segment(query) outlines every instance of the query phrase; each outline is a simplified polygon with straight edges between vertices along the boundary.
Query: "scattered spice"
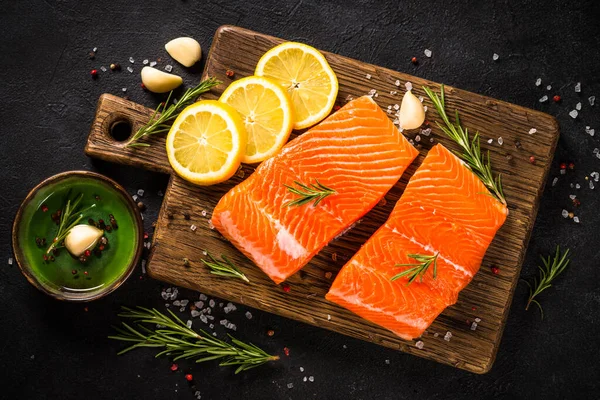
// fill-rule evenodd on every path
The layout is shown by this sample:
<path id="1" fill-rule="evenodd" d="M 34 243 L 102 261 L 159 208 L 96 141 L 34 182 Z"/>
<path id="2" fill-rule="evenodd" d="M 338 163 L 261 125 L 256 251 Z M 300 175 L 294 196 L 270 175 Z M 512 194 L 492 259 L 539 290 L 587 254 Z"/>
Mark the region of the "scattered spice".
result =
<path id="1" fill-rule="evenodd" d="M 98 72 L 96 69 L 92 69 L 94 70 L 91 70 L 90 75 L 91 73 L 92 78 L 97 78 Z"/>
<path id="2" fill-rule="evenodd" d="M 535 155 L 534 157 L 533 155 L 529 157 L 529 161 L 531 164 L 535 164 L 536 158 L 535 160 Z"/>
<path id="3" fill-rule="evenodd" d="M 283 350 L 285 355 L 289 357 L 290 353 L 290 351 L 288 347 L 284 347 L 284 349 Z"/>
<path id="4" fill-rule="evenodd" d="M 331 279 L 332 275 L 332 272 L 329 272 L 329 271 L 325 273 L 325 278 L 327 279 Z"/>
<path id="5" fill-rule="evenodd" d="M 191 382 L 193 379 L 193 375 L 191 374 L 187 374 L 186 373 L 185 378 L 188 382 Z"/>
<path id="6" fill-rule="evenodd" d="M 561 100 L 561 96 L 557 95 L 555 95 L 554 97 L 553 95 L 553 100 L 555 103 L 559 103 Z"/>
<path id="7" fill-rule="evenodd" d="M 170 368 L 170 370 L 174 372 L 178 370 L 178 365 L 174 363 L 173 363 Z"/>
<path id="8" fill-rule="evenodd" d="M 183 265 L 187 267 L 190 266 L 190 262 L 188 258 L 186 257 L 182 259 L 183 263 Z"/>
<path id="9" fill-rule="evenodd" d="M 44 204 L 41 207 L 42 212 L 44 212 L 44 213 L 48 211 L 48 206 Z"/>
<path id="10" fill-rule="evenodd" d="M 334 107 L 334 111 L 338 111 L 341 107 L 340 105 L 335 105 Z"/>
<path id="11" fill-rule="evenodd" d="M 411 59 L 411 63 L 415 64 L 415 66 L 418 62 L 417 58 L 416 57 L 412 57 Z"/>
<path id="12" fill-rule="evenodd" d="M 267 331 L 267 335 L 270 337 L 274 336 L 275 333 L 274 330 L 271 329 Z"/>
<path id="13" fill-rule="evenodd" d="M 495 266 L 491 267 L 491 272 L 496 275 L 500 274 L 499 273 L 499 268 Z"/>
<path id="14" fill-rule="evenodd" d="M 236 73 L 232 70 L 228 69 L 226 72 L 226 76 L 230 78 L 233 78 L 235 74 Z"/>
<path id="15" fill-rule="evenodd" d="M 284 283 L 283 285 L 282 283 L 282 288 L 284 292 L 289 293 L 291 289 L 289 285 L 289 284 Z"/>

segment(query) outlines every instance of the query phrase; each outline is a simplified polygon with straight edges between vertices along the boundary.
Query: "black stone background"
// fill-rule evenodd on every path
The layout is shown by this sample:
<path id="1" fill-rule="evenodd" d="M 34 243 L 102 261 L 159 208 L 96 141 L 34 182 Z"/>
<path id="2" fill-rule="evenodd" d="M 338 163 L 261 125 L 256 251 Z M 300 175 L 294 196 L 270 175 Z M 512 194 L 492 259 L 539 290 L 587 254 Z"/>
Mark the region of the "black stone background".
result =
<path id="1" fill-rule="evenodd" d="M 491 399 L 599 399 L 600 358 L 598 332 L 600 303 L 598 237 L 599 188 L 591 191 L 583 177 L 600 169 L 600 160 L 592 156 L 593 147 L 600 147 L 600 104 L 590 108 L 587 99 L 591 94 L 600 97 L 600 7 L 596 1 L 347 1 L 183 1 L 101 1 L 2 1 L 0 9 L 0 141 L 1 145 L 0 216 L 0 399 L 192 399 L 198 389 L 203 399 Z M 105 92 L 121 95 L 123 86 L 132 100 L 154 107 L 162 98 L 141 90 L 138 79 L 142 59 L 162 57 L 161 68 L 170 63 L 188 86 L 198 81 L 203 63 L 190 71 L 169 59 L 162 45 L 181 34 L 198 38 L 206 55 L 216 28 L 223 24 L 234 24 L 288 39 L 306 42 L 319 48 L 550 113 L 559 119 L 562 134 L 550 177 L 560 176 L 557 186 L 546 188 L 523 269 L 523 277 L 534 274 L 540 253 L 549 253 L 558 243 L 573 250 L 572 265 L 540 299 L 546 310 L 543 322 L 536 310 L 524 311 L 527 287 L 519 283 L 495 366 L 488 375 L 476 375 L 255 310 L 251 321 L 244 318 L 244 306 L 228 317 L 239 326 L 237 335 L 281 356 L 286 345 L 291 351 L 282 361 L 235 376 L 232 369 L 180 361 L 180 371 L 172 374 L 168 358 L 154 359 L 152 351 L 141 350 L 118 358 L 119 343 L 107 340 L 120 306 L 137 304 L 165 309 L 160 294 L 164 284 L 141 276 L 140 268 L 118 292 L 87 305 L 54 302 L 27 283 L 16 266 L 6 263 L 11 256 L 10 231 L 15 212 L 30 188 L 46 177 L 62 171 L 78 169 L 98 171 L 117 180 L 132 193 L 143 187 L 147 230 L 156 216 L 161 200 L 156 193 L 166 187 L 167 177 L 86 158 L 83 149 L 99 95 Z M 133 55 L 135 72 L 101 73 L 98 80 L 91 80 L 89 70 L 118 61 L 125 69 Z M 573 210 L 572 192 L 581 200 L 580 225 L 561 217 L 561 209 Z M 559 162 L 573 160 L 577 166 L 565 176 L 559 175 Z M 543 94 L 563 96 L 562 104 L 537 102 Z M 576 121 L 567 115 L 579 100 L 584 105 Z M 194 374 L 195 387 L 190 387 L 183 377 L 188 371 Z M 183 290 L 180 298 L 196 299 L 197 293 Z M 98 46 L 97 59 L 88 60 L 88 51 Z M 584 130 L 587 124 L 599 133 L 591 138 Z M 423 57 L 425 47 L 434 51 L 431 59 Z M 575 93 L 573 87 L 580 80 L 583 93 Z M 569 183 L 581 183 L 581 190 L 570 189 Z M 416 67 L 409 62 L 414 55 L 421 61 Z M 266 337 L 267 328 L 276 330 L 275 337 Z M 538 76 L 543 80 L 542 88 L 533 85 Z M 303 376 L 314 376 L 314 382 L 302 382 Z M 497 62 L 491 61 L 494 52 L 501 56 Z"/>

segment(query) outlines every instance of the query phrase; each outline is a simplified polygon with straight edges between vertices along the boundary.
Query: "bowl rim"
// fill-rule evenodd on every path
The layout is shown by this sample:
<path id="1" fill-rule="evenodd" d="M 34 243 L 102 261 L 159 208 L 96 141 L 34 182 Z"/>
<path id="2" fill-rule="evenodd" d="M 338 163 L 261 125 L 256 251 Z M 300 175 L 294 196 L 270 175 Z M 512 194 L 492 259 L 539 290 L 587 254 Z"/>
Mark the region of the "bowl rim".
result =
<path id="1" fill-rule="evenodd" d="M 12 229 L 12 246 L 13 254 L 21 272 L 32 285 L 42 292 L 58 300 L 73 302 L 89 302 L 103 297 L 111 293 L 119 287 L 130 277 L 140 260 L 143 251 L 144 231 L 143 220 L 136 203 L 126 190 L 119 184 L 112 179 L 106 176 L 95 172 L 82 170 L 73 170 L 59 173 L 46 178 L 29 191 L 27 195 L 21 203 L 14 218 Z M 127 267 L 123 275 L 122 275 L 110 285 L 95 292 L 88 296 L 70 297 L 66 292 L 54 292 L 40 282 L 26 261 L 21 255 L 18 245 L 18 232 L 25 208 L 29 204 L 40 189 L 49 185 L 73 176 L 82 176 L 102 181 L 112 187 L 124 198 L 127 205 L 133 213 L 136 227 L 138 231 L 138 244 L 133 259 Z"/>

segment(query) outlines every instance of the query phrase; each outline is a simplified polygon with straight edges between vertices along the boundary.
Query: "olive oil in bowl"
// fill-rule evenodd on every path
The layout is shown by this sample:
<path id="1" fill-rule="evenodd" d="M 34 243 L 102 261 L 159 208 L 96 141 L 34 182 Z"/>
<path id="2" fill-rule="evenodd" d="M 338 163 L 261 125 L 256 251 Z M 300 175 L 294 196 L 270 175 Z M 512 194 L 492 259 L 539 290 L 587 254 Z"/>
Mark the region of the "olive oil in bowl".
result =
<path id="1" fill-rule="evenodd" d="M 83 171 L 75 171 L 56 175 L 47 179 L 31 191 L 18 211 L 13 228 L 13 247 L 17 261 L 23 273 L 32 284 L 42 291 L 60 300 L 87 301 L 101 297 L 116 289 L 131 274 L 141 255 L 143 243 L 143 224 L 137 207 L 125 190 L 113 181 L 101 175 Z M 81 217 L 77 224 L 90 224 L 104 231 L 102 237 L 81 256 L 73 256 L 63 245 L 62 239 L 57 241 L 56 249 L 48 251 L 58 233 L 62 214 L 66 212 L 74 218 Z M 68 213 L 67 198 L 72 200 L 81 197 L 76 209 Z"/>

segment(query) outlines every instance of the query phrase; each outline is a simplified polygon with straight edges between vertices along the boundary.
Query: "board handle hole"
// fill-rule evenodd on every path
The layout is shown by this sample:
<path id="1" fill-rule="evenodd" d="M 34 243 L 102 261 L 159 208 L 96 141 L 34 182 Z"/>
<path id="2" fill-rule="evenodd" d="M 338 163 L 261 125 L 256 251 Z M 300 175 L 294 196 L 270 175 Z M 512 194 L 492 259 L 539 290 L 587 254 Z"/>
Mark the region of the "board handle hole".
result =
<path id="1" fill-rule="evenodd" d="M 132 133 L 132 125 L 130 121 L 124 119 L 118 120 L 113 122 L 110 127 L 109 132 L 110 136 L 116 141 L 123 142 L 129 139 Z"/>

